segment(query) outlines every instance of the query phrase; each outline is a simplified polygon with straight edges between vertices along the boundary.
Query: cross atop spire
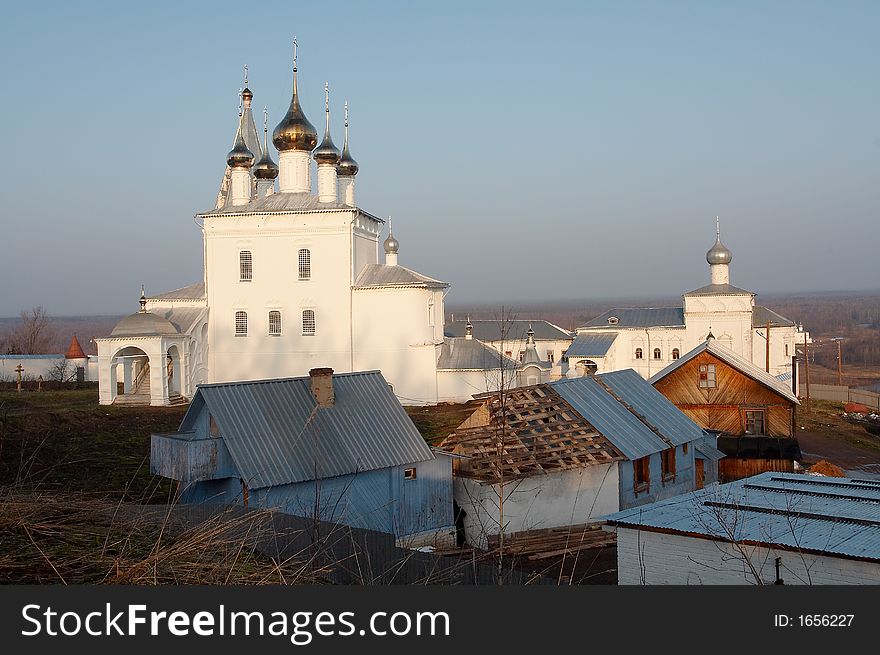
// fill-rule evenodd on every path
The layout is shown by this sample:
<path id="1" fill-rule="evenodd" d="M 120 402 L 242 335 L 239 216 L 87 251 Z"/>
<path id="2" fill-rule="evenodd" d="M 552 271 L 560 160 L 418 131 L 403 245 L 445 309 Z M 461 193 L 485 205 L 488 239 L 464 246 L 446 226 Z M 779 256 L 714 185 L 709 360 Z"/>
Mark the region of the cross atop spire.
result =
<path id="1" fill-rule="evenodd" d="M 719 216 L 716 215 L 716 237 L 719 241 L 720 239 L 720 221 Z"/>
<path id="2" fill-rule="evenodd" d="M 293 70 L 295 74 L 297 70 L 297 38 L 294 34 L 293 41 Z"/>
<path id="3" fill-rule="evenodd" d="M 248 66 L 246 63 L 243 68 L 244 76 L 244 87 L 247 88 L 248 86 Z"/>
<path id="4" fill-rule="evenodd" d="M 139 302 L 140 306 L 140 313 L 146 313 L 146 305 L 147 301 L 145 295 L 145 288 L 143 284 L 142 285 L 141 294 Z"/>
<path id="5" fill-rule="evenodd" d="M 238 113 L 238 114 L 240 118 L 243 114 L 243 89 L 241 86 L 238 91 L 239 102 Z"/>

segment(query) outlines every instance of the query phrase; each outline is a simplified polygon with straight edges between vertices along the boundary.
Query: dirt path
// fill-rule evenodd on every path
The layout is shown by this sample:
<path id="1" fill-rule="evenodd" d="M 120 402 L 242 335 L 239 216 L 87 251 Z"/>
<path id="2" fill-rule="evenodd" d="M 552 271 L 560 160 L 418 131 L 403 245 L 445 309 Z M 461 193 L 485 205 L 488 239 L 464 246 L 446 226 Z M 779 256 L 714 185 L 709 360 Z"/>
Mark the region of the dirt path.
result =
<path id="1" fill-rule="evenodd" d="M 864 448 L 831 436 L 826 433 L 804 430 L 800 430 L 797 435 L 798 441 L 803 455 L 804 463 L 810 464 L 822 459 L 828 460 L 847 470 L 868 472 L 880 475 L 880 451 L 868 448 Z"/>

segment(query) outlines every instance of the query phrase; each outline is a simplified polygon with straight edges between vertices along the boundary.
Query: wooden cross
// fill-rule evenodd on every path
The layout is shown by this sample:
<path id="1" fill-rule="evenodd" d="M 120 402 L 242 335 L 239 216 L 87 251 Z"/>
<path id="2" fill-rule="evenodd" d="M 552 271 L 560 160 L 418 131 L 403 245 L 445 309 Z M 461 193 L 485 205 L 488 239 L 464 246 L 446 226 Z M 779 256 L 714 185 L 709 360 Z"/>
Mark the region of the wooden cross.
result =
<path id="1" fill-rule="evenodd" d="M 17 392 L 21 392 L 22 388 L 22 374 L 24 370 L 23 366 L 19 363 L 15 370 L 17 373 Z"/>

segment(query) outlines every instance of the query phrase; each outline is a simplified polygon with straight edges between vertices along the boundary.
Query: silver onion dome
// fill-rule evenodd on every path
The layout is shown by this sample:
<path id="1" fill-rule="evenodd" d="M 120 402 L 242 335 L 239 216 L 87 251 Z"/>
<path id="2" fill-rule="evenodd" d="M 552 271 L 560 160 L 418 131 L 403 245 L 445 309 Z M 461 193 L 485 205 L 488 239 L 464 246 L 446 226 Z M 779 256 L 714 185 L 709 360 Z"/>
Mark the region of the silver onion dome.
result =
<path id="1" fill-rule="evenodd" d="M 706 255 L 707 262 L 711 265 L 722 264 L 730 264 L 732 260 L 732 252 L 722 244 L 719 236 L 715 243 Z"/>
<path id="2" fill-rule="evenodd" d="M 384 249 L 386 254 L 394 254 L 398 253 L 399 249 L 399 242 L 393 234 L 389 234 L 389 236 L 385 239 L 384 244 Z"/>

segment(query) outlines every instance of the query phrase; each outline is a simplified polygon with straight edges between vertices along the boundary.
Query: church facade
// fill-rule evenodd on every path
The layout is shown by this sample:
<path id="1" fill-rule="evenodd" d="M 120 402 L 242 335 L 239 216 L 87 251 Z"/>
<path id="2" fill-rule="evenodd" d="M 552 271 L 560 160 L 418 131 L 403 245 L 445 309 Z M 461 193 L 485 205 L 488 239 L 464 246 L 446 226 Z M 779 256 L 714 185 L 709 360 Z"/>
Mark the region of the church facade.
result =
<path id="1" fill-rule="evenodd" d="M 633 368 L 646 380 L 711 337 L 716 343 L 776 377 L 789 381 L 797 376 L 796 346 L 810 339 L 803 327 L 771 310 L 755 303 L 756 293 L 730 285 L 730 268 L 732 253 L 721 243 L 720 230 L 716 223 L 716 241 L 706 256 L 710 271 L 710 284 L 683 294 L 681 306 L 661 307 L 613 308 L 577 329 L 575 338 L 563 357 L 564 374 L 568 377 Z"/>
<path id="2" fill-rule="evenodd" d="M 505 377 L 503 361 L 465 361 L 447 356 L 454 340 L 444 340 L 444 300 L 449 284 L 398 265 L 399 243 L 382 219 L 356 206 L 355 181 L 360 168 L 350 153 L 346 103 L 344 144 L 340 151 L 331 139 L 329 90 L 325 85 L 325 121 L 323 141 L 301 109 L 295 56 L 291 104 L 270 138 L 278 153 L 277 165 L 270 152 L 267 117 L 260 140 L 253 121 L 251 90 L 243 89 L 237 128 L 214 209 L 195 215 L 204 236 L 204 279 L 198 283 L 152 297 L 142 292 L 140 310 L 120 322 L 107 337 L 98 340 L 100 402 L 162 405 L 185 401 L 193 396 L 197 384 L 300 376 L 317 367 L 329 367 L 340 373 L 379 369 L 404 405 L 465 400 Z M 458 377 L 473 378 L 475 365 L 485 384 L 458 383 Z"/>

